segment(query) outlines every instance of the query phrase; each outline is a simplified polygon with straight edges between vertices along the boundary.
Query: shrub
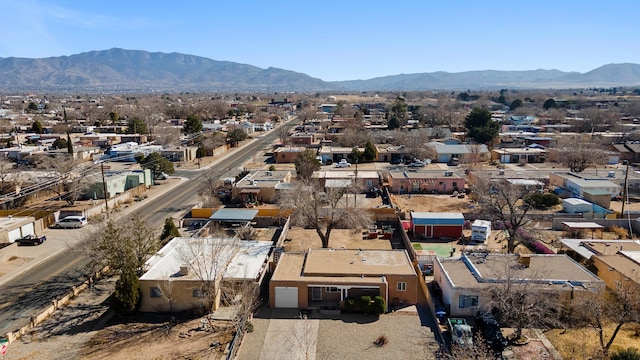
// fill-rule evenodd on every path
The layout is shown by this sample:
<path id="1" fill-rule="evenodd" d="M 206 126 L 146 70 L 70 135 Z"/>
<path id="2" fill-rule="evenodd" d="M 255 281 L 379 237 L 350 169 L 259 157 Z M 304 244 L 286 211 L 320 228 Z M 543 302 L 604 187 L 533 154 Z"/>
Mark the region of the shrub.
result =
<path id="1" fill-rule="evenodd" d="M 381 296 L 375 296 L 374 301 L 372 308 L 372 311 L 377 314 L 384 314 L 386 311 L 386 304 L 384 298 Z"/>
<path id="2" fill-rule="evenodd" d="M 345 310 L 348 312 L 355 312 L 356 310 L 356 299 L 352 297 L 347 297 L 345 300 Z"/>
<path id="3" fill-rule="evenodd" d="M 557 205 L 561 202 L 559 197 L 552 193 L 546 193 L 544 194 L 536 193 L 530 195 L 526 197 L 526 201 L 530 203 L 534 208 L 539 209 L 546 209 Z"/>
<path id="4" fill-rule="evenodd" d="M 360 311 L 364 313 L 368 313 L 371 312 L 371 298 L 369 295 L 365 295 L 360 297 L 359 306 Z"/>
<path id="5" fill-rule="evenodd" d="M 620 350 L 611 355 L 610 359 L 613 360 L 640 360 L 640 350 L 639 352 L 637 348 L 628 347 L 630 348 Z"/>
<path id="6" fill-rule="evenodd" d="M 380 346 L 380 347 L 385 345 L 388 344 L 389 340 L 388 339 L 385 335 L 380 335 L 374 342 L 375 345 Z"/>
<path id="7" fill-rule="evenodd" d="M 619 226 L 614 225 L 610 227 L 609 231 L 612 232 L 618 236 L 618 238 L 623 239 L 629 238 L 628 237 L 628 231 L 625 229 Z"/>

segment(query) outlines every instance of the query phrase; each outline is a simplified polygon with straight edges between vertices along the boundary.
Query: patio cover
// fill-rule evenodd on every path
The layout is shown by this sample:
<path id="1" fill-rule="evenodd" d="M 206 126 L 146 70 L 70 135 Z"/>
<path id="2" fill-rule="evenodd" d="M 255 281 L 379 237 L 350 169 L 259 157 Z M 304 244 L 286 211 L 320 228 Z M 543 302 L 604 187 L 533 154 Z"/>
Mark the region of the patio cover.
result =
<path id="1" fill-rule="evenodd" d="M 224 222 L 248 222 L 253 220 L 258 213 L 258 210 L 252 209 L 233 209 L 223 208 L 218 210 L 210 216 L 209 220 Z"/>

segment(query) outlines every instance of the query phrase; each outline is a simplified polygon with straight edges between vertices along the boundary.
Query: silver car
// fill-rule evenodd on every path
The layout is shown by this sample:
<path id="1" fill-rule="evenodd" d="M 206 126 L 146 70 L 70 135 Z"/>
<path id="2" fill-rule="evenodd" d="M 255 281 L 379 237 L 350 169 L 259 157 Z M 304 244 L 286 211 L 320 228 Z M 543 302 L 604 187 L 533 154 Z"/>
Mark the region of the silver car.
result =
<path id="1" fill-rule="evenodd" d="M 54 225 L 55 228 L 79 228 L 83 227 L 88 223 L 86 218 L 83 216 L 68 216 L 64 218 L 57 221 Z"/>

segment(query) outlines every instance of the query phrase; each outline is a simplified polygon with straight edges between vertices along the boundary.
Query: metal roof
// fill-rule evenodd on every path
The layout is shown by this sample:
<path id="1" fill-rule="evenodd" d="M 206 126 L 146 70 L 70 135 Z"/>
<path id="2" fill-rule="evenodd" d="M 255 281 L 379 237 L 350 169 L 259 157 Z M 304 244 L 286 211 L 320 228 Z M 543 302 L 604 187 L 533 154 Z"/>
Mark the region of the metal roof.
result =
<path id="1" fill-rule="evenodd" d="M 211 215 L 209 219 L 215 221 L 229 222 L 242 221 L 247 222 L 253 220 L 258 213 L 258 210 L 252 209 L 237 209 L 221 208 Z"/>

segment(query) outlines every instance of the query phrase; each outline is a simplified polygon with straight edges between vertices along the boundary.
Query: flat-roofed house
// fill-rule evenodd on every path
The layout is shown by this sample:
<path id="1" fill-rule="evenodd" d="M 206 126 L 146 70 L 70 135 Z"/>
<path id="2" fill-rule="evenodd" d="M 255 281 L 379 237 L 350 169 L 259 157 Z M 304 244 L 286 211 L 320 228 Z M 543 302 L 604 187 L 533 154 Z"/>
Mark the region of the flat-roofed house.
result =
<path id="1" fill-rule="evenodd" d="M 386 304 L 400 303 L 410 305 L 418 303 L 418 275 L 405 250 L 362 250 L 340 249 L 311 249 L 304 253 L 282 253 L 269 284 L 269 304 L 271 308 L 297 308 L 304 309 L 343 305 L 344 300 L 348 297 L 358 297 L 363 295 L 382 296 Z"/>
<path id="2" fill-rule="evenodd" d="M 435 264 L 434 273 L 434 279 L 442 290 L 442 301 L 449 310 L 449 316 L 455 317 L 462 316 L 473 316 L 488 302 L 487 291 L 490 287 L 510 281 L 516 286 L 528 286 L 532 291 L 549 296 L 556 296 L 559 302 L 568 302 L 586 292 L 598 292 L 604 290 L 605 286 L 604 282 L 566 255 L 538 255 L 534 254 L 521 257 L 517 255 L 495 254 L 477 254 L 463 255 L 459 258 L 438 258 Z"/>
<path id="3" fill-rule="evenodd" d="M 222 289 L 234 288 L 223 284 L 233 285 L 243 282 L 252 282 L 258 287 L 264 278 L 268 258 L 273 243 L 269 241 L 240 240 L 232 238 L 183 238 L 179 237 L 172 240 L 146 262 L 148 269 L 140 278 L 141 301 L 140 312 L 175 312 L 201 308 L 206 305 L 205 293 L 215 287 Z M 220 306 L 221 290 L 212 302 L 212 311 Z"/>
<path id="4" fill-rule="evenodd" d="M 413 172 L 411 171 L 390 171 L 388 178 L 389 188 L 392 193 L 402 194 L 407 193 L 439 193 L 437 194 L 452 193 L 455 191 L 463 191 L 465 187 L 465 177 L 453 171 L 430 170 Z"/>

